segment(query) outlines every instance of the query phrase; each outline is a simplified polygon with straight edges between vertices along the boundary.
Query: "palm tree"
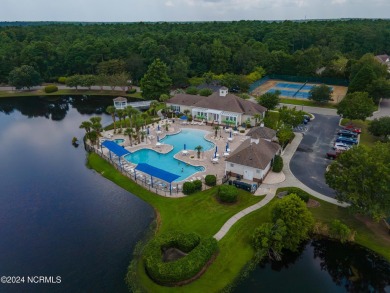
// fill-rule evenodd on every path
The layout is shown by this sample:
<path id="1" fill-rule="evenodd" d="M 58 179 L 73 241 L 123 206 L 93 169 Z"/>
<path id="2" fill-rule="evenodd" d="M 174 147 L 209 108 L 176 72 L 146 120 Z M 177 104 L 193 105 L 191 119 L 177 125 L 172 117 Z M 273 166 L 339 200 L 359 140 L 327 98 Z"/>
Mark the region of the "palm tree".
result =
<path id="1" fill-rule="evenodd" d="M 120 109 L 116 111 L 118 112 L 117 113 L 120 123 L 120 129 L 122 129 L 122 119 L 125 113 L 125 111 L 121 109 Z"/>
<path id="2" fill-rule="evenodd" d="M 83 121 L 79 127 L 81 129 L 85 129 L 86 133 L 89 133 L 91 130 L 92 126 L 92 122 L 90 121 Z"/>
<path id="3" fill-rule="evenodd" d="M 146 112 L 142 112 L 141 115 L 142 118 L 144 122 L 144 128 L 146 128 L 147 120 L 149 116 L 150 115 Z"/>
<path id="4" fill-rule="evenodd" d="M 95 117 L 91 117 L 90 120 L 92 124 L 91 128 L 95 131 L 96 131 L 97 136 L 99 136 L 101 131 L 102 131 L 102 126 L 101 122 L 102 118 L 97 116 L 93 116 Z"/>
<path id="5" fill-rule="evenodd" d="M 196 152 L 197 150 L 197 156 L 199 160 L 200 158 L 200 154 L 203 149 L 204 148 L 200 145 L 199 145 L 195 147 Z"/>
<path id="6" fill-rule="evenodd" d="M 124 134 L 129 136 L 130 147 L 131 146 L 133 146 L 133 142 L 132 138 L 134 133 L 134 130 L 131 128 L 127 128 L 124 133 Z"/>
<path id="7" fill-rule="evenodd" d="M 91 142 L 92 144 L 96 144 L 98 147 L 98 133 L 95 131 L 91 131 L 87 133 L 86 136 Z"/>
<path id="8" fill-rule="evenodd" d="M 125 109 L 126 112 L 128 117 L 129 117 L 129 127 L 132 128 L 132 123 L 133 117 L 139 113 L 139 110 L 136 109 L 131 106 L 127 106 Z"/>
<path id="9" fill-rule="evenodd" d="M 215 138 L 217 138 L 217 133 L 220 128 L 218 125 L 214 126 L 213 128 L 215 131 Z"/>
<path id="10" fill-rule="evenodd" d="M 109 106 L 106 108 L 106 112 L 111 115 L 113 121 L 114 127 L 114 134 L 116 131 L 116 115 L 115 117 L 116 112 L 116 108 L 113 106 Z"/>
<path id="11" fill-rule="evenodd" d="M 191 111 L 189 109 L 186 109 L 182 112 L 187 116 L 188 118 L 188 116 Z"/>
<path id="12" fill-rule="evenodd" d="M 156 109 L 159 104 L 159 102 L 154 100 L 155 101 L 151 101 L 150 105 L 151 115 L 154 116 L 156 115 Z"/>
<path id="13" fill-rule="evenodd" d="M 253 119 L 255 119 L 255 123 L 256 127 L 258 125 L 258 121 L 261 122 L 263 117 L 262 116 L 261 114 L 257 113 L 258 114 L 254 114 L 252 118 Z"/>
<path id="14" fill-rule="evenodd" d="M 146 131 L 141 131 L 140 133 L 141 135 L 141 139 L 143 143 L 146 135 Z"/>

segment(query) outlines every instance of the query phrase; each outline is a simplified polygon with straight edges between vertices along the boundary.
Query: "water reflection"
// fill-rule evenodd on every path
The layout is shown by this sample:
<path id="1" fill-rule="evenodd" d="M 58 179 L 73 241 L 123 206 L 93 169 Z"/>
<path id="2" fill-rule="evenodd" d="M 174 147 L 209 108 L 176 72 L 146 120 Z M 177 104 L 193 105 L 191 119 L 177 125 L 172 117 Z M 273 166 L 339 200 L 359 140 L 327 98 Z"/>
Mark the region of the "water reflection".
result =
<path id="1" fill-rule="evenodd" d="M 300 251 L 296 253 L 284 252 L 282 262 L 272 262 L 268 261 L 262 264 L 246 279 L 239 284 L 235 292 L 330 292 L 390 292 L 390 264 L 379 256 L 358 245 L 343 244 L 329 240 L 322 239 L 311 241 L 302 246 Z"/>
<path id="2" fill-rule="evenodd" d="M 20 112 L 21 114 L 30 118 L 37 117 L 44 117 L 55 121 L 59 121 L 63 120 L 71 107 L 76 109 L 81 114 L 100 114 L 104 113 L 107 106 L 113 105 L 112 96 L 81 96 L 77 97 L 65 96 L 47 96 L 45 97 L 21 97 L 9 99 L 0 99 L 0 111 L 8 115 L 12 113 L 16 110 Z M 129 103 L 134 100 L 128 99 Z"/>

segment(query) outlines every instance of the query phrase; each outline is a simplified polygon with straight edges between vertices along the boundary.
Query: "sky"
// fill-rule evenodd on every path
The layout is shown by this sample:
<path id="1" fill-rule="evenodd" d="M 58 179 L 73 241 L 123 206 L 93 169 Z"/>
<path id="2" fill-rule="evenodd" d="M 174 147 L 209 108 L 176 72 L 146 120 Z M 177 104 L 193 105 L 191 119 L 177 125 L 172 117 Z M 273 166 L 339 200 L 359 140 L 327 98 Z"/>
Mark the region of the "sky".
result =
<path id="1" fill-rule="evenodd" d="M 384 0 L 136 0 L 55 0 L 0 0 L 0 21 L 76 21 L 99 22 L 180 21 L 222 21 L 245 20 L 282 20 L 315 19 L 358 18 L 390 18 L 390 0 Z"/>

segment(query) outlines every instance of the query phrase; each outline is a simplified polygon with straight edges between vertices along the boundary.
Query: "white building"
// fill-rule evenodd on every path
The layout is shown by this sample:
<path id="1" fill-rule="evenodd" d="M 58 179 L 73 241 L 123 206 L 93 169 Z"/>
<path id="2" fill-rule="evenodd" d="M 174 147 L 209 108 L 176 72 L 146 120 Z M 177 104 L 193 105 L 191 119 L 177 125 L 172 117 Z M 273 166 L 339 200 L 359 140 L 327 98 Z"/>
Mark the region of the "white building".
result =
<path id="1" fill-rule="evenodd" d="M 262 182 L 265 177 L 270 170 L 275 156 L 280 153 L 280 147 L 277 143 L 262 139 L 258 139 L 248 138 L 240 145 L 237 148 L 225 161 L 225 173 L 234 176 L 240 175 L 244 179 L 258 182 Z"/>
<path id="2" fill-rule="evenodd" d="M 207 97 L 198 95 L 178 94 L 167 101 L 167 106 L 171 107 L 173 111 L 184 113 L 188 109 L 194 119 L 203 120 L 211 123 L 222 124 L 240 125 L 243 123 L 255 124 L 255 119 L 253 119 L 254 114 L 259 114 L 263 119 L 267 109 L 264 107 L 255 103 L 245 100 L 235 95 L 229 93 L 227 87 L 222 87 L 220 90 Z"/>

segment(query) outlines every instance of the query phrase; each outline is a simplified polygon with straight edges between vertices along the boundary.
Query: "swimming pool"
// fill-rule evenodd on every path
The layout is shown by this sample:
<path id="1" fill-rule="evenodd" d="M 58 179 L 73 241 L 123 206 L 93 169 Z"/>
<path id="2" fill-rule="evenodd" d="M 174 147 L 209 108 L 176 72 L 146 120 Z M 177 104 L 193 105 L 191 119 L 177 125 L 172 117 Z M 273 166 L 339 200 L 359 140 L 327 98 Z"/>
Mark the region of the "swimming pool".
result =
<path id="1" fill-rule="evenodd" d="M 124 143 L 124 139 L 114 139 L 114 142 L 118 144 L 120 144 Z"/>
<path id="2" fill-rule="evenodd" d="M 180 133 L 173 135 L 167 135 L 164 139 L 160 140 L 161 143 L 173 145 L 173 150 L 166 154 L 162 154 L 150 149 L 142 149 L 129 154 L 124 157 L 126 160 L 136 164 L 141 163 L 145 163 L 150 165 L 180 176 L 180 177 L 174 181 L 181 181 L 191 176 L 195 173 L 204 170 L 204 167 L 190 165 L 174 158 L 174 155 L 183 150 L 186 143 L 186 150 L 194 150 L 196 146 L 201 145 L 203 148 L 202 152 L 213 148 L 214 144 L 204 139 L 204 137 L 208 132 L 203 130 L 187 129 L 183 129 Z"/>

